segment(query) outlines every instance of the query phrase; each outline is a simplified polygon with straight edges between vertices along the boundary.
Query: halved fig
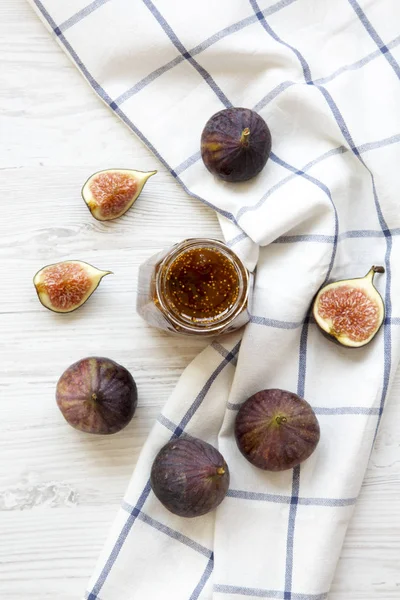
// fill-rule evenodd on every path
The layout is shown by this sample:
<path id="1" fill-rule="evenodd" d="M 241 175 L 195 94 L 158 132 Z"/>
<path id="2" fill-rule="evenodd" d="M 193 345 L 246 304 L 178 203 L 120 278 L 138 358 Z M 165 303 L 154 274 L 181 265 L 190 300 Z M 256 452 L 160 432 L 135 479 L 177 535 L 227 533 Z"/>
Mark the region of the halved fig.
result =
<path id="1" fill-rule="evenodd" d="M 113 220 L 125 214 L 139 196 L 145 184 L 150 177 L 158 172 L 157 171 L 143 172 L 142 171 L 119 169 L 110 169 L 94 173 L 87 181 L 82 188 L 82 196 L 94 218 L 101 221 Z"/>
<path id="2" fill-rule="evenodd" d="M 71 312 L 83 305 L 97 288 L 102 278 L 106 275 L 111 274 L 111 271 L 102 271 L 85 262 L 74 260 L 51 264 L 46 266 L 36 273 L 33 280 L 40 302 L 47 308 L 55 312 L 62 313 L 66 313 Z"/>
<path id="3" fill-rule="evenodd" d="M 318 326 L 328 337 L 347 347 L 362 347 L 371 341 L 380 329 L 385 316 L 385 308 L 383 300 L 373 283 L 375 273 L 385 273 L 384 267 L 378 266 L 373 266 L 365 277 L 338 281 L 326 285 L 318 292 L 313 305 L 313 315 Z"/>

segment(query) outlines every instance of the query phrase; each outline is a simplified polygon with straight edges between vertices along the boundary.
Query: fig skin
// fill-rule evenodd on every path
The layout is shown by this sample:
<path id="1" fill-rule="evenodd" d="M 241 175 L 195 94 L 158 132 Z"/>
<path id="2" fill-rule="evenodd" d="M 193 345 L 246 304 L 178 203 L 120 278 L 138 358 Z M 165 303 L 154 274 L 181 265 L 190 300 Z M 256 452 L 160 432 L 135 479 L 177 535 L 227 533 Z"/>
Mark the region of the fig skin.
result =
<path id="1" fill-rule="evenodd" d="M 220 111 L 212 116 L 205 125 L 201 138 L 201 153 L 203 161 L 209 171 L 224 181 L 233 182 L 243 182 L 256 176 L 265 166 L 271 151 L 271 132 L 263 119 L 257 112 L 244 108 L 229 108 Z"/>
<path id="2" fill-rule="evenodd" d="M 154 493 L 161 503 L 172 513 L 182 517 L 192 518 L 201 516 L 215 509 L 223 501 L 229 486 L 229 472 L 228 467 L 222 455 L 211 445 L 197 438 L 179 438 L 169 442 L 160 450 L 155 459 L 152 467 L 150 481 Z"/>
<path id="3" fill-rule="evenodd" d="M 320 332 L 328 339 L 343 347 L 352 348 L 360 348 L 368 344 L 374 339 L 381 328 L 385 317 L 385 306 L 383 298 L 375 287 L 373 281 L 376 273 L 384 273 L 385 269 L 380 266 L 373 266 L 364 277 L 335 281 L 322 287 L 316 295 L 313 301 L 313 317 Z M 352 289 L 353 293 L 359 292 L 358 296 L 353 298 L 353 303 L 350 298 L 343 297 L 343 328 L 347 324 L 349 328 L 347 332 L 340 327 L 341 323 L 339 318 L 338 324 L 321 313 L 320 301 L 324 294 L 339 292 L 342 288 L 348 295 Z M 359 333 L 362 317 L 359 311 L 364 311 L 365 325 L 364 331 L 370 333 L 367 337 L 358 339 L 349 331 L 352 326 Z M 375 303 L 376 312 L 376 322 L 373 328 L 369 322 L 372 308 Z M 340 305 L 340 295 L 336 297 L 335 308 Z M 354 304 L 354 315 L 350 315 Z M 358 319 L 356 314 L 359 310 Z"/>
<path id="4" fill-rule="evenodd" d="M 144 186 L 149 178 L 157 173 L 157 170 L 146 172 L 128 169 L 114 169 L 116 168 L 99 171 L 91 175 L 82 188 L 82 197 L 91 213 L 94 218 L 100 221 L 107 221 L 117 219 L 126 213 L 141 194 Z"/>
<path id="5" fill-rule="evenodd" d="M 137 404 L 137 389 L 135 381 L 127 369 L 110 359 L 102 357 L 89 357 L 80 360 L 69 367 L 61 376 L 57 384 L 56 393 L 57 404 L 66 421 L 73 427 L 83 432 L 95 434 L 113 434 L 123 429 L 131 420 L 135 412 Z"/>
<path id="6" fill-rule="evenodd" d="M 74 311 L 81 307 L 91 296 L 97 288 L 104 276 L 112 274 L 112 271 L 104 271 L 100 270 L 86 262 L 77 260 L 70 260 L 47 265 L 38 271 L 34 276 L 33 281 L 39 300 L 44 307 L 56 313 L 69 313 Z"/>
<path id="7" fill-rule="evenodd" d="M 306 401 L 294 393 L 278 389 L 269 389 L 258 392 L 245 401 L 238 412 L 235 423 L 235 436 L 239 450 L 248 461 L 260 469 L 271 471 L 281 471 L 293 468 L 308 458 L 314 451 L 320 439 L 320 429 L 318 421 L 312 408 Z"/>

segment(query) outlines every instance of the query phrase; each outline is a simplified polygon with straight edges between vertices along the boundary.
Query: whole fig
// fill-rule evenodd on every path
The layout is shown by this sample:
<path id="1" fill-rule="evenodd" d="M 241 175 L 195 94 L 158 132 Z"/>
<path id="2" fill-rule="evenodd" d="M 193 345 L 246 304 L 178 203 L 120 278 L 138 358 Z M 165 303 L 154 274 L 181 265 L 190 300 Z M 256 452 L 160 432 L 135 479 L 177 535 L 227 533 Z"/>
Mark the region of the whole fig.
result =
<path id="1" fill-rule="evenodd" d="M 73 364 L 62 374 L 57 384 L 56 393 L 57 404 L 67 422 L 73 427 L 84 432 L 96 434 L 111 434 L 119 431 L 125 427 L 133 417 L 137 404 L 137 389 L 134 379 L 127 369 L 113 361 L 102 357 L 88 357 Z"/>
<path id="2" fill-rule="evenodd" d="M 316 448 L 320 437 L 320 430 L 318 421 L 312 408 L 304 399 L 293 393 L 278 389 L 271 389 L 258 392 L 245 401 L 238 412 L 235 423 L 235 435 L 238 447 L 245 458 L 255 466 L 264 470 L 279 471 L 293 468 L 308 458 Z"/>
<path id="3" fill-rule="evenodd" d="M 209 444 L 197 438 L 179 438 L 168 443 L 160 450 L 153 463 L 150 480 L 153 491 L 162 504 L 171 512 L 182 517 L 197 517 L 205 514 L 216 508 L 223 500 L 227 492 L 229 484 L 229 472 L 227 464 L 219 451 Z"/>
<path id="4" fill-rule="evenodd" d="M 220 111 L 212 116 L 205 125 L 201 138 L 201 154 L 205 165 L 209 171 L 223 180 L 231 182 L 241 182 L 251 179 L 261 171 L 267 162 L 271 149 L 271 133 L 263 118 L 257 112 L 244 108 L 229 108 Z"/>

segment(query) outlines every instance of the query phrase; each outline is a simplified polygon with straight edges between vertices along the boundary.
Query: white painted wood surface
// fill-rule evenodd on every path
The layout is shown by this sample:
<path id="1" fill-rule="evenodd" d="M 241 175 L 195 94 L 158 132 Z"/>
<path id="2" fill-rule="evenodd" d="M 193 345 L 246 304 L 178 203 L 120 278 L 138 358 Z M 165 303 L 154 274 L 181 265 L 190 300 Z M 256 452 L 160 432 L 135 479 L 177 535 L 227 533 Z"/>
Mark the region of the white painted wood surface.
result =
<path id="1" fill-rule="evenodd" d="M 160 164 L 96 97 L 23 0 L 1 0 L 0 7 L 0 179 L 2 215 L 0 221 L 0 550 L 0 599 L 5 600 L 73 600 L 81 597 L 150 427 L 185 366 L 204 347 L 201 341 L 172 338 L 148 328 L 134 312 L 137 266 L 155 250 L 186 236 L 220 236 L 215 214 L 185 194 Z M 398 372 L 355 513 L 350 527 L 329 600 L 400 599 L 400 376 Z M 130 369 L 138 382 L 140 400 L 136 418 L 125 431 L 107 439 L 76 433 L 64 423 L 54 401 L 54 388 L 59 375 L 71 362 L 90 354 L 110 356 Z M 46 263 L 76 257 L 116 273 L 105 280 L 91 300 L 75 314 L 58 316 L 45 310 L 37 301 L 31 276 Z M 151 180 L 133 209 L 122 219 L 105 225 L 93 220 L 80 198 L 80 187 L 90 173 L 113 165 L 148 170 L 158 168 L 159 174 Z"/>

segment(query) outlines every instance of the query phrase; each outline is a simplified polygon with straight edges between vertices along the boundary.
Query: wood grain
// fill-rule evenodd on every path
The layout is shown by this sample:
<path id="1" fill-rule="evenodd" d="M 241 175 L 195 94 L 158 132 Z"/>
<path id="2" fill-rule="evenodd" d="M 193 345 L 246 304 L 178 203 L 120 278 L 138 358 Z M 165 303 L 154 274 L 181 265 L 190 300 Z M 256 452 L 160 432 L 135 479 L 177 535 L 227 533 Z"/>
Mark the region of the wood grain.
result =
<path id="1" fill-rule="evenodd" d="M 81 597 L 133 469 L 137 456 L 158 412 L 172 390 L 183 369 L 205 344 L 200 340 L 172 338 L 148 328 L 134 312 L 136 277 L 139 264 L 156 250 L 182 238 L 199 235 L 221 237 L 214 213 L 186 195 L 145 147 L 99 101 L 23 0 L 3 0 L 0 5 L 0 181 L 2 214 L 0 222 L 0 366 L 0 596 L 2 600 L 71 600 Z M 397 374 L 361 495 L 350 526 L 329 600 L 387 600 L 400 598 L 400 427 L 400 375 Z M 86 436 L 67 428 L 54 403 L 54 386 L 60 373 L 72 362 L 88 354 L 108 355 L 128 367 L 137 379 L 140 401 L 136 417 L 127 429 L 109 439 Z M 38 305 L 31 276 L 46 263 L 75 257 L 114 271 L 85 306 L 73 315 L 53 315 Z M 80 187 L 91 172 L 111 166 L 124 166 L 145 170 L 158 169 L 131 212 L 114 223 L 95 223 L 80 197 Z"/>

